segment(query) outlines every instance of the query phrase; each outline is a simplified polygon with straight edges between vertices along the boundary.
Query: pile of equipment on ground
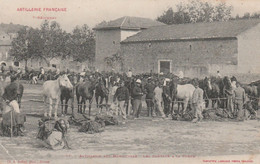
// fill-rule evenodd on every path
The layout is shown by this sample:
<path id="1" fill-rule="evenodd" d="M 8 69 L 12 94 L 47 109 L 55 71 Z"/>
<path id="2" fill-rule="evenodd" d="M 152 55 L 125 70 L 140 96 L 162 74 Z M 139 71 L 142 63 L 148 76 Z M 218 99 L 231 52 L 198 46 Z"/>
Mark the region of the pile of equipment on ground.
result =
<path id="1" fill-rule="evenodd" d="M 2 114 L 2 119 L 0 127 L 0 136 L 8 136 L 6 137 L 15 136 L 23 136 L 24 134 L 24 122 L 26 122 L 26 116 L 24 114 L 13 112 L 15 111 L 9 111 L 9 112 Z"/>
<path id="2" fill-rule="evenodd" d="M 107 115 L 97 115 L 94 120 L 90 118 L 90 117 L 85 114 L 80 114 L 74 113 L 69 119 L 69 123 L 73 125 L 80 126 L 79 131 L 80 132 L 84 132 L 90 134 L 103 132 L 105 127 L 105 126 L 112 125 L 118 125 L 118 121 L 115 117 Z"/>
<path id="3" fill-rule="evenodd" d="M 64 119 L 55 120 L 51 118 L 47 117 L 43 117 L 40 121 L 39 119 L 39 130 L 37 135 L 37 139 L 39 139 L 43 141 L 43 145 L 48 148 L 55 150 L 58 150 L 66 148 L 70 148 L 67 141 L 66 136 L 69 126 L 68 122 Z"/>
<path id="4" fill-rule="evenodd" d="M 248 101 L 249 102 L 245 103 L 242 111 L 237 111 L 232 113 L 226 109 L 221 108 L 213 109 L 205 109 L 202 114 L 203 114 L 203 120 L 216 121 L 227 121 L 231 119 L 242 118 L 244 119 L 242 120 L 251 120 L 258 119 L 258 114 L 257 116 L 258 111 L 256 111 L 253 107 L 252 102 Z M 184 121 L 192 121 L 194 118 L 195 113 L 194 110 L 191 110 L 182 115 L 177 114 L 173 114 L 172 117 L 173 120 Z"/>

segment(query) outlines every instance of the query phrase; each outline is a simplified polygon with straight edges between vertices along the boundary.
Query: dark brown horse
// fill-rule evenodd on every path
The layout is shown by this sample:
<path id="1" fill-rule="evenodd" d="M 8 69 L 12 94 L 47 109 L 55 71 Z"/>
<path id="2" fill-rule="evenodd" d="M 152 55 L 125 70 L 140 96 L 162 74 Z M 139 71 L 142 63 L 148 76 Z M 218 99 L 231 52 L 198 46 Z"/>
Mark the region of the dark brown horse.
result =
<path id="1" fill-rule="evenodd" d="M 61 87 L 61 94 L 60 98 L 61 104 L 61 113 L 63 114 L 67 114 L 68 105 L 68 101 L 71 100 L 71 101 L 70 105 L 71 103 L 72 115 L 74 111 L 74 89 L 70 89 L 65 87 Z"/>
<path id="2" fill-rule="evenodd" d="M 93 99 L 94 92 L 95 88 L 95 82 L 90 81 L 86 81 L 84 82 L 79 82 L 76 86 L 76 94 L 78 106 L 78 113 L 85 113 L 86 105 L 86 100 L 89 100 L 89 116 L 91 112 L 91 106 Z M 83 110 L 82 108 L 83 105 Z"/>
<path id="3" fill-rule="evenodd" d="M 217 108 L 219 107 L 220 101 L 220 89 L 219 85 L 215 79 L 214 81 L 214 77 L 205 77 L 205 79 L 203 81 L 203 85 L 202 89 L 204 90 L 205 101 L 206 103 L 206 107 L 209 107 L 209 100 L 211 100 L 212 104 L 212 108 L 214 108 L 215 104 L 217 104 Z"/>
<path id="4" fill-rule="evenodd" d="M 108 106 L 108 101 L 109 91 L 106 87 L 105 88 L 106 84 L 103 78 L 100 78 L 98 81 L 98 82 L 95 88 L 95 96 L 97 107 L 97 108 L 102 109 L 103 107 L 103 105 L 102 105 L 104 98 L 105 100 L 106 105 L 105 103 L 106 110 L 107 112 Z M 98 101 L 99 99 L 100 97 L 100 101 Z M 100 109 L 99 112 L 100 114 Z"/>

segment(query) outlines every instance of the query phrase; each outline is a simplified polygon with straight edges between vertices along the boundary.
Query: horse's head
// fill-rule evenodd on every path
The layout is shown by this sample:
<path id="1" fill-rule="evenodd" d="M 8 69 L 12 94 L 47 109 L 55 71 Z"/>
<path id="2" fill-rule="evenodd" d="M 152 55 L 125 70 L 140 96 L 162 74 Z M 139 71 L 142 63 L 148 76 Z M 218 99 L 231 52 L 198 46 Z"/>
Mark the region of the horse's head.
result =
<path id="1" fill-rule="evenodd" d="M 224 86 L 228 87 L 226 88 L 231 88 L 232 87 L 231 84 L 231 79 L 227 76 L 226 75 L 223 79 Z"/>
<path id="2" fill-rule="evenodd" d="M 73 86 L 70 81 L 66 74 L 63 75 L 58 78 L 59 85 L 62 87 L 68 88 L 69 89 L 73 89 Z"/>
<path id="3" fill-rule="evenodd" d="M 207 89 L 208 88 L 210 90 L 212 90 L 211 79 L 212 78 L 205 77 L 204 82 L 204 83 Z"/>
<path id="4" fill-rule="evenodd" d="M 170 85 L 171 97 L 174 98 L 175 98 L 176 94 L 177 96 L 177 91 L 178 79 L 173 78 L 170 82 L 170 83 L 169 87 Z"/>

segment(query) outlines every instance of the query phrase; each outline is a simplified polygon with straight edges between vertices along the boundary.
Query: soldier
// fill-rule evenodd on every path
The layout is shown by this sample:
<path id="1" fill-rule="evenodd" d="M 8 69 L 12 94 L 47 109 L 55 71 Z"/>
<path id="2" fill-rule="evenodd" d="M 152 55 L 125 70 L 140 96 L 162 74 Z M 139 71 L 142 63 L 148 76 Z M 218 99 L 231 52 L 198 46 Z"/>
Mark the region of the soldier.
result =
<path id="1" fill-rule="evenodd" d="M 133 104 L 133 115 L 134 117 L 139 118 L 140 112 L 142 108 L 142 101 L 141 99 L 143 95 L 143 93 L 141 85 L 141 80 L 139 79 L 136 80 L 136 85 L 134 87 L 132 92 Z"/>
<path id="2" fill-rule="evenodd" d="M 159 82 L 157 86 L 154 90 L 154 99 L 155 107 L 160 114 L 161 114 L 162 118 L 165 118 L 165 115 L 163 111 L 163 105 L 162 107 L 163 99 L 162 95 L 163 93 L 162 84 Z"/>
<path id="3" fill-rule="evenodd" d="M 243 106 L 245 102 L 246 99 L 245 90 L 241 87 L 240 83 L 237 82 L 236 85 L 237 86 L 235 90 L 234 90 L 235 106 L 235 107 L 238 111 L 237 116 L 237 120 L 239 121 L 243 121 L 245 114 L 244 116 L 245 110 L 244 112 Z"/>
<path id="4" fill-rule="evenodd" d="M 149 77 L 147 83 L 144 88 L 145 88 L 146 96 L 147 97 L 145 97 L 148 110 L 148 114 L 147 115 L 148 117 L 153 116 L 155 115 L 154 110 L 154 105 L 153 101 L 154 97 L 154 90 L 156 86 L 152 83 L 152 81 L 151 77 Z"/>
<path id="5" fill-rule="evenodd" d="M 113 102 L 115 102 L 117 99 L 119 109 L 120 111 L 120 113 L 122 113 L 124 119 L 126 119 L 126 110 L 127 104 L 129 100 L 129 92 L 127 87 L 125 87 L 124 82 L 125 81 L 120 81 L 120 87 L 118 88 L 117 89 L 113 98 Z M 116 114 L 117 116 L 117 113 Z"/>
<path id="6" fill-rule="evenodd" d="M 163 85 L 163 96 L 164 108 L 164 112 L 166 116 L 167 118 L 170 113 L 170 104 L 171 102 L 170 89 L 169 85 L 170 81 L 168 80 L 166 80 L 166 83 L 164 87 Z"/>
<path id="7" fill-rule="evenodd" d="M 194 82 L 195 89 L 192 96 L 192 105 L 195 110 L 195 118 L 191 121 L 195 123 L 202 120 L 203 118 L 202 112 L 203 110 L 203 91 L 200 87 L 199 89 L 199 82 L 197 81 Z"/>

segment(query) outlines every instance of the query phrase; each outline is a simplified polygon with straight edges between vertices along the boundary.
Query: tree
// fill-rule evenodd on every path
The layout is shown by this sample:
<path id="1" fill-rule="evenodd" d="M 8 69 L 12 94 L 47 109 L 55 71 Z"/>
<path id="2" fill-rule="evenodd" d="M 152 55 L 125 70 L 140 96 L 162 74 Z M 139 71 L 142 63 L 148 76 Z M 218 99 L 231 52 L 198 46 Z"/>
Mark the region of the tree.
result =
<path id="1" fill-rule="evenodd" d="M 28 28 L 23 28 L 18 31 L 18 35 L 17 37 L 13 39 L 12 44 L 11 42 L 10 56 L 14 57 L 14 58 L 16 61 L 20 61 L 24 60 L 25 62 L 25 67 L 27 66 L 27 62 L 30 58 L 34 58 L 37 57 L 41 50 L 41 43 L 40 32 L 38 29 Z"/>
<path id="2" fill-rule="evenodd" d="M 42 50 L 40 54 L 39 54 L 47 63 L 49 67 L 50 61 L 50 60 L 56 57 L 66 58 L 69 54 L 70 53 L 67 48 L 65 48 L 67 45 L 67 41 L 69 36 L 66 32 L 62 30 L 59 24 L 55 21 L 54 21 L 50 23 L 49 22 L 45 20 L 42 24 L 41 27 L 41 37 L 43 41 L 42 44 Z"/>
<path id="3" fill-rule="evenodd" d="M 73 53 L 72 54 L 74 61 L 88 61 L 93 62 L 95 55 L 95 36 L 93 31 L 85 24 L 82 27 L 76 26 L 73 31 L 70 38 L 69 45 L 69 46 Z"/>
<path id="4" fill-rule="evenodd" d="M 114 54 L 110 57 L 106 57 L 104 60 L 108 67 L 112 67 L 110 68 L 115 69 L 116 66 L 122 66 L 123 64 L 123 60 L 122 56 L 118 53 L 117 53 L 115 54 Z"/>
<path id="5" fill-rule="evenodd" d="M 162 22 L 169 25 L 174 24 L 174 13 L 172 8 L 168 8 L 168 10 L 164 11 L 164 13 L 156 19 L 158 20 L 156 21 Z"/>
<path id="6" fill-rule="evenodd" d="M 175 13 L 172 8 L 170 8 L 163 13 L 162 15 L 157 18 L 157 20 L 166 24 L 176 24 L 189 23 L 194 22 L 192 23 L 201 22 L 224 21 L 229 20 L 231 17 L 232 6 L 228 6 L 224 3 L 220 3 L 216 5 L 214 5 L 211 3 L 198 0 L 191 0 L 193 1 L 189 1 L 189 3 L 185 4 L 184 3 L 180 3 L 176 5 L 177 10 Z"/>

